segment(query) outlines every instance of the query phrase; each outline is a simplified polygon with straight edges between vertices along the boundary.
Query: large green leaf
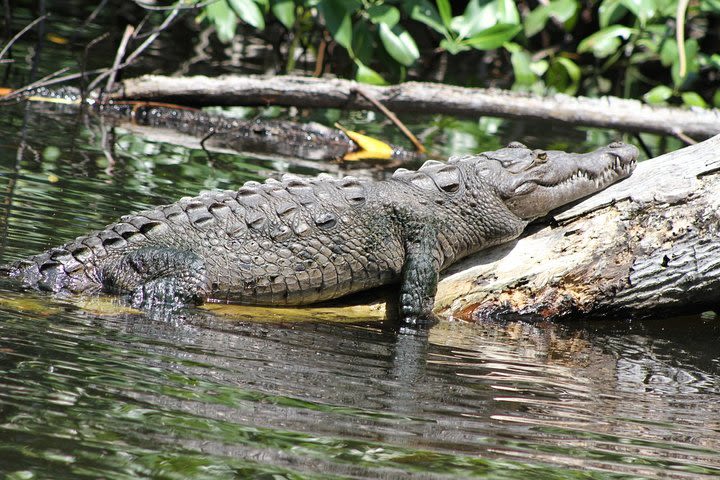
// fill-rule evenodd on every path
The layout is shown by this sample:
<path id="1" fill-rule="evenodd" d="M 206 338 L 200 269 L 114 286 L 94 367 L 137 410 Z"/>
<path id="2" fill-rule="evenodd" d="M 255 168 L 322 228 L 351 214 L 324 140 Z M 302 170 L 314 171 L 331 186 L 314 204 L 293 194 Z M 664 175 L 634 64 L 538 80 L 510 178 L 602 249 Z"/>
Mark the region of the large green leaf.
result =
<path id="1" fill-rule="evenodd" d="M 427 0 L 406 0 L 404 3 L 404 10 L 410 13 L 410 18 L 414 20 L 422 23 L 428 26 L 437 32 L 447 37 L 449 36 L 448 31 L 444 24 L 442 19 L 436 8 Z"/>
<path id="2" fill-rule="evenodd" d="M 385 49 L 390 55 L 394 59 L 402 65 L 409 66 L 419 58 L 419 52 L 416 43 L 410 34 L 403 28 L 399 25 L 392 28 L 383 23 L 379 25 L 379 32 L 381 40 Z"/>
<path id="3" fill-rule="evenodd" d="M 319 2 L 317 7 L 324 19 L 326 26 L 336 42 L 351 52 L 352 30 L 350 12 L 341 0 L 324 0 Z"/>
<path id="4" fill-rule="evenodd" d="M 620 39 L 627 40 L 634 31 L 632 28 L 620 25 L 614 25 L 598 31 L 581 41 L 577 49 L 578 53 L 592 52 L 598 58 L 604 58 L 616 52 L 622 43 Z"/>
<path id="5" fill-rule="evenodd" d="M 235 34 L 238 20 L 236 15 L 225 0 L 220 0 L 206 6 L 205 11 L 208 19 L 214 26 L 219 40 L 224 43 L 229 43 L 233 38 Z"/>
<path id="6" fill-rule="evenodd" d="M 497 24 L 489 28 L 470 38 L 463 41 L 463 43 L 479 50 L 486 50 L 498 48 L 513 38 L 522 30 L 522 26 L 518 25 L 504 24 Z"/>
<path id="7" fill-rule="evenodd" d="M 392 28 L 400 21 L 400 12 L 396 7 L 384 4 L 379 5 L 374 5 L 367 9 L 366 12 L 371 22 L 375 24 L 385 24 Z"/>
<path id="8" fill-rule="evenodd" d="M 229 4 L 240 19 L 258 29 L 262 31 L 265 27 L 265 21 L 263 12 L 257 4 L 251 0 L 228 0 Z"/>
<path id="9" fill-rule="evenodd" d="M 288 30 L 292 30 L 296 17 L 296 6 L 294 0 L 274 0 L 271 6 L 272 13 Z"/>

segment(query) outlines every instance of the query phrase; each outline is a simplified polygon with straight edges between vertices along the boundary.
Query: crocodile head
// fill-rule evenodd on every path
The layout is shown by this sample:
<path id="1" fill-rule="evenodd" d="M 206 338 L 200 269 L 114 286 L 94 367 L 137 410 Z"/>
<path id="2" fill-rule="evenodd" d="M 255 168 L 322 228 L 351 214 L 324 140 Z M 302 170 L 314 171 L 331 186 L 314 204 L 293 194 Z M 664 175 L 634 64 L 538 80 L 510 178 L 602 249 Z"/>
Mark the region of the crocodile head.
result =
<path id="1" fill-rule="evenodd" d="M 528 220 L 546 215 L 554 209 L 603 189 L 609 185 L 631 174 L 636 164 L 638 149 L 634 146 L 616 142 L 589 153 L 581 154 L 556 151 L 531 150 L 519 143 L 513 142 L 505 148 L 492 152 L 487 152 L 477 156 L 476 172 L 494 187 L 509 209 L 520 218 Z"/>

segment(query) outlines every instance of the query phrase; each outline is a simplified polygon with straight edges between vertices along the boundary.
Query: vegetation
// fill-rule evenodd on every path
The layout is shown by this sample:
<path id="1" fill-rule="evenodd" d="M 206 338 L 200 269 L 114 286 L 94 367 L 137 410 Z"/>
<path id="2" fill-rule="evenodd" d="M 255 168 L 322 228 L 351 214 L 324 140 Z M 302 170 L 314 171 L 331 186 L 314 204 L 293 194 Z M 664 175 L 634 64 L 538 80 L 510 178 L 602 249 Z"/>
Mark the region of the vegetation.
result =
<path id="1" fill-rule="evenodd" d="M 622 97 L 641 97 L 653 104 L 672 102 L 695 107 L 720 106 L 720 53 L 720 0 L 602 0 L 596 1 L 552 0 L 512 2 L 508 0 L 472 0 L 465 2 L 418 0 L 219 0 L 213 3 L 191 0 L 204 6 L 198 20 L 213 23 L 219 40 L 231 42 L 241 21 L 261 31 L 274 23 L 283 25 L 287 71 L 293 70 L 297 46 L 315 50 L 322 62 L 321 44 L 327 41 L 342 48 L 332 49 L 335 61 L 341 51 L 349 68 L 338 67 L 333 73 L 353 76 L 361 82 L 379 84 L 402 81 L 413 76 L 419 76 L 444 56 L 458 62 L 479 61 L 491 66 L 491 72 L 513 72 L 512 79 L 488 78 L 483 82 L 540 93 L 558 92 L 596 96 L 610 94 Z"/>

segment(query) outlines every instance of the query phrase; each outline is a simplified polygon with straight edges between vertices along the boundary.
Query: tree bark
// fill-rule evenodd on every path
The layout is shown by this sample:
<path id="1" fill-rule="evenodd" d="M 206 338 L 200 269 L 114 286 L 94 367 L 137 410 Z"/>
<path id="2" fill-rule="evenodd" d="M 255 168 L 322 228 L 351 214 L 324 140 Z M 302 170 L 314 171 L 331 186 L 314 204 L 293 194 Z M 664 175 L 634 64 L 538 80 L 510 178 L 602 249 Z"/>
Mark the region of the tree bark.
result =
<path id="1" fill-rule="evenodd" d="M 277 105 L 328 108 L 373 109 L 372 105 L 356 92 L 361 89 L 395 112 L 413 112 L 469 116 L 491 116 L 549 121 L 575 126 L 582 125 L 616 129 L 635 132 L 647 132 L 705 138 L 720 133 L 720 111 L 666 107 L 653 107 L 637 101 L 608 97 L 597 99 L 569 96 L 558 94 L 544 97 L 501 90 L 462 87 L 430 83 L 410 82 L 386 87 L 363 85 L 348 80 L 289 76 L 227 76 L 212 78 L 201 76 L 185 77 L 144 76 L 123 81 L 119 90 L 110 96 L 111 99 L 123 99 L 165 101 L 198 106 L 215 105 L 243 105 L 256 106 Z"/>
<path id="2" fill-rule="evenodd" d="M 479 254 L 451 267 L 440 284 L 435 310 L 444 315 L 474 320 L 527 317 L 551 319 L 582 315 L 643 317 L 663 313 L 685 313 L 716 308 L 720 289 L 720 246 L 717 241 L 720 199 L 720 145 L 720 135 L 701 143 L 640 163 L 631 177 L 553 216 L 553 225 L 531 228 L 531 233 L 516 241 Z"/>

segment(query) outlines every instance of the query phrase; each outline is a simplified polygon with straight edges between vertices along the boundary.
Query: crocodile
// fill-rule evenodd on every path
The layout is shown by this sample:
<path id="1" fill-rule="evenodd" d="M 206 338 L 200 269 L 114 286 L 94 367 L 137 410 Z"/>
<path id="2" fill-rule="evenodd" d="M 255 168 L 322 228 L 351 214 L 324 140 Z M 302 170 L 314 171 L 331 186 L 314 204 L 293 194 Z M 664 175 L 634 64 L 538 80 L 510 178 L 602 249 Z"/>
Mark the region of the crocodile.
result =
<path id="1" fill-rule="evenodd" d="M 399 283 L 399 316 L 404 325 L 422 325 L 434 321 L 432 310 L 440 271 L 458 260 L 479 250 L 517 238 L 529 222 L 559 207 L 600 190 L 632 173 L 638 154 L 637 147 L 617 142 L 585 154 L 538 150 L 514 142 L 499 150 L 450 158 L 447 163 L 430 160 L 414 171 L 401 168 L 382 182 L 348 176 L 337 178 L 324 173 L 311 179 L 289 174 L 263 182 L 248 182 L 236 190 L 208 192 L 120 218 L 116 223 L 57 247 L 0 268 L 0 275 L 11 276 L 31 288 L 54 292 L 123 294 L 135 307 L 200 304 L 205 301 L 228 302 L 258 305 L 305 305 L 325 301 L 370 288 Z"/>

